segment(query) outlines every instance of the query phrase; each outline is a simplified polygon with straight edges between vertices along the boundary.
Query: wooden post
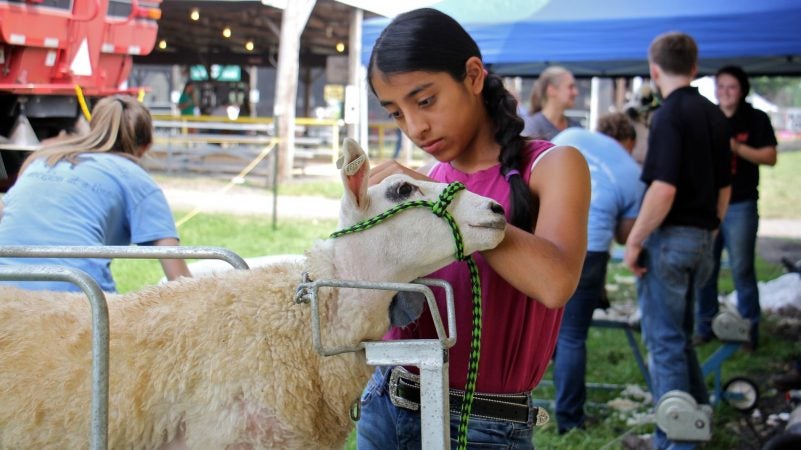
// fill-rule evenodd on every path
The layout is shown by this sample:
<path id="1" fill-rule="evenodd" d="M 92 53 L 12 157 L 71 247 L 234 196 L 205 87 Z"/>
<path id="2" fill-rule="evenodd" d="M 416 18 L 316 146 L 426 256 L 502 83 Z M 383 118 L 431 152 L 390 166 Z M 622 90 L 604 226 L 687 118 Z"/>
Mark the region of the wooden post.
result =
<path id="1" fill-rule="evenodd" d="M 366 127 L 368 123 L 362 123 L 362 98 L 365 94 L 364 90 L 366 89 L 361 78 L 361 32 L 363 17 L 363 11 L 358 8 L 354 8 L 351 14 L 351 19 L 349 31 L 349 85 L 354 86 L 349 92 L 357 98 L 347 99 L 356 108 L 356 112 L 351 119 L 351 123 L 347 123 L 347 136 L 360 142 L 361 146 L 368 151 L 368 142 L 363 139 L 362 127 Z"/>
<path id="2" fill-rule="evenodd" d="M 303 68 L 302 76 L 304 93 L 303 98 L 303 117 L 312 117 L 311 108 L 311 102 L 313 82 L 311 68 L 307 66 Z"/>
<path id="3" fill-rule="evenodd" d="M 295 0 L 286 2 L 286 7 L 283 12 L 276 79 L 275 100 L 274 114 L 277 118 L 276 131 L 279 141 L 278 152 L 280 164 L 278 176 L 280 181 L 286 180 L 292 177 L 294 155 L 296 102 L 299 67 L 300 36 L 315 5 L 316 0 Z"/>
<path id="4" fill-rule="evenodd" d="M 260 99 L 256 98 L 252 96 L 258 92 L 258 66 L 250 66 L 249 73 L 249 84 L 248 88 L 249 90 L 246 97 L 250 103 L 249 106 L 250 117 L 257 118 L 257 112 L 256 110 Z"/>
<path id="5" fill-rule="evenodd" d="M 620 112 L 624 112 L 626 103 L 627 83 L 626 78 L 622 77 L 615 78 L 615 94 L 614 92 L 615 104 L 616 110 Z"/>

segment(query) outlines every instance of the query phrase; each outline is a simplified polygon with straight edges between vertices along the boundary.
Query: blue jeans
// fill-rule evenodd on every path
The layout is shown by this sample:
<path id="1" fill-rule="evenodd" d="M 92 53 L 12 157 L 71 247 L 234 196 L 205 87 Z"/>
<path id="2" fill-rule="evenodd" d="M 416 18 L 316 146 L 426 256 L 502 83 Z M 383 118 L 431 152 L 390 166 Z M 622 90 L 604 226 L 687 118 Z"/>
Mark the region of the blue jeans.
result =
<path id="1" fill-rule="evenodd" d="M 390 372 L 388 367 L 380 367 L 376 371 L 362 394 L 361 403 L 361 417 L 357 424 L 357 449 L 362 450 L 384 450 L 388 449 L 409 450 L 421 450 L 421 427 L 420 412 L 398 407 L 391 403 L 388 389 L 388 381 Z M 468 449 L 534 449 L 533 440 L 533 431 L 535 420 L 535 409 L 530 399 L 528 424 L 494 420 L 470 418 L 468 429 Z M 452 450 L 457 448 L 457 434 L 459 422 L 459 413 L 451 414 L 450 423 L 450 440 Z"/>
<path id="2" fill-rule="evenodd" d="M 713 258 L 714 269 L 708 282 L 700 289 L 698 297 L 697 322 L 696 332 L 700 335 L 706 337 L 712 336 L 711 322 L 719 310 L 718 297 L 718 278 L 722 248 L 727 249 L 732 276 L 737 294 L 737 308 L 740 315 L 751 322 L 751 333 L 750 338 L 752 346 L 756 348 L 758 341 L 758 331 L 761 312 L 755 268 L 755 250 L 759 218 L 757 202 L 752 200 L 730 204 L 715 243 Z"/>
<path id="3" fill-rule="evenodd" d="M 585 376 L 586 368 L 586 341 L 594 310 L 600 305 L 605 291 L 605 282 L 609 252 L 587 252 L 583 266 L 580 280 L 577 289 L 565 307 L 554 358 L 554 382 L 556 389 L 555 409 L 559 433 L 564 433 L 571 429 L 584 427 L 584 406 L 586 398 Z"/>
<path id="4" fill-rule="evenodd" d="M 706 282 L 712 271 L 712 257 L 713 235 L 711 231 L 693 227 L 665 226 L 654 231 L 644 243 L 646 273 L 638 280 L 637 287 L 642 317 L 641 324 L 643 338 L 649 353 L 649 362 L 654 404 L 668 391 L 679 390 L 690 393 L 700 405 L 710 403 L 698 358 L 691 343 L 693 328 L 695 291 Z M 695 443 L 669 441 L 663 431 L 657 428 L 654 437 L 655 446 L 660 449 L 695 449 Z"/>

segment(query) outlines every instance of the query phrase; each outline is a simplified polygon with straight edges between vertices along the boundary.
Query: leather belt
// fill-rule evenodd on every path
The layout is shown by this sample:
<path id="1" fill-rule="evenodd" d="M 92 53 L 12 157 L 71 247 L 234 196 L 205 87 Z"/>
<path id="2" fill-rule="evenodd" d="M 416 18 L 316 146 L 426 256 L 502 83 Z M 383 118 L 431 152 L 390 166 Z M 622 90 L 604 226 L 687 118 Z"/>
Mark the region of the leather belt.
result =
<path id="1" fill-rule="evenodd" d="M 474 393 L 470 416 L 474 418 L 508 421 L 524 424 L 528 423 L 529 411 L 529 395 L 524 393 L 514 394 L 492 394 Z M 392 368 L 388 387 L 391 401 L 395 406 L 418 411 L 420 402 L 420 392 L 419 375 L 408 372 L 401 365 Z M 465 392 L 463 390 L 449 389 L 450 413 L 460 414 Z M 536 427 L 549 422 L 549 414 L 542 408 L 534 407 Z"/>

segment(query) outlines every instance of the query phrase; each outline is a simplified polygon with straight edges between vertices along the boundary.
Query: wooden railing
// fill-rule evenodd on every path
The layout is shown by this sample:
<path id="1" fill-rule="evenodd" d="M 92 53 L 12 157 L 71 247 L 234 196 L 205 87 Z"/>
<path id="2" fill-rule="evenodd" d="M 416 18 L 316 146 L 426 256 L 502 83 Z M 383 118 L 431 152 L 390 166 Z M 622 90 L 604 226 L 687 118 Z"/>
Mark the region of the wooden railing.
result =
<path id="1" fill-rule="evenodd" d="M 226 117 L 212 116 L 182 117 L 154 115 L 154 145 L 144 162 L 148 168 L 173 173 L 186 171 L 219 174 L 237 173 L 269 147 L 277 144 L 272 118 L 243 118 L 231 120 Z M 303 171 L 307 162 L 312 160 L 335 161 L 339 151 L 339 121 L 304 118 L 297 118 L 296 123 L 294 162 L 295 168 Z M 268 176 L 271 172 L 270 163 L 272 159 L 268 158 L 253 168 L 252 173 Z"/>
<path id="2" fill-rule="evenodd" d="M 172 173 L 188 171 L 215 174 L 225 174 L 236 173 L 258 156 L 267 147 L 277 143 L 272 117 L 244 117 L 233 120 L 220 116 L 188 116 L 154 115 L 155 140 L 154 145 L 144 163 L 150 169 Z M 340 129 L 343 125 L 340 120 L 299 117 L 295 119 L 296 129 L 294 159 L 294 168 L 303 174 L 307 164 L 313 161 L 334 163 L 338 157 L 342 134 Z M 392 158 L 399 138 L 397 125 L 392 121 L 369 123 L 369 141 L 366 146 L 373 160 Z M 268 158 L 253 169 L 253 173 L 268 176 L 272 170 L 269 164 L 272 158 Z M 414 148 L 414 158 L 420 159 L 424 157 L 421 150 Z"/>

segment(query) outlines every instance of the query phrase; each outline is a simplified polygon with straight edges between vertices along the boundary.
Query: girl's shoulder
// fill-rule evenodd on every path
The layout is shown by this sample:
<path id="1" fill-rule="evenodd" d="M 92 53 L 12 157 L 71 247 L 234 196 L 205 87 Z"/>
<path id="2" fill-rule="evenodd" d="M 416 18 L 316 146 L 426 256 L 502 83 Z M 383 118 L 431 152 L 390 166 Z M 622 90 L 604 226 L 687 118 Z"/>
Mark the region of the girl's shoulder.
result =
<path id="1" fill-rule="evenodd" d="M 571 146 L 557 146 L 548 141 L 540 141 L 536 143 L 529 144 L 530 154 L 531 159 L 527 166 L 531 172 L 530 181 L 536 179 L 546 183 L 550 180 L 558 180 L 567 176 L 568 178 L 577 171 L 582 170 L 588 170 L 586 160 L 579 150 Z M 533 175 L 536 170 L 536 177 Z"/>

